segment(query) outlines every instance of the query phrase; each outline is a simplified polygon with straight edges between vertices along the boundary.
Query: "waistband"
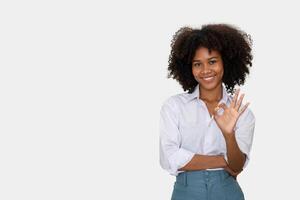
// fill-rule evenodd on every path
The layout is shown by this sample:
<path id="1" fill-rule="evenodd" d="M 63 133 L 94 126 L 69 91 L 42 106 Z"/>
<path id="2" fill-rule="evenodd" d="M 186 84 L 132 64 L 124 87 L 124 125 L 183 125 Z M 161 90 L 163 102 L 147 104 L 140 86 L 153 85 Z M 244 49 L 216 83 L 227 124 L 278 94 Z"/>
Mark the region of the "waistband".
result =
<path id="1" fill-rule="evenodd" d="M 219 182 L 217 181 L 221 182 L 225 179 L 231 176 L 228 172 L 222 169 L 220 170 L 203 170 L 191 171 L 187 171 L 179 173 L 176 177 L 176 182 L 185 185 L 197 185 L 210 183 Z"/>

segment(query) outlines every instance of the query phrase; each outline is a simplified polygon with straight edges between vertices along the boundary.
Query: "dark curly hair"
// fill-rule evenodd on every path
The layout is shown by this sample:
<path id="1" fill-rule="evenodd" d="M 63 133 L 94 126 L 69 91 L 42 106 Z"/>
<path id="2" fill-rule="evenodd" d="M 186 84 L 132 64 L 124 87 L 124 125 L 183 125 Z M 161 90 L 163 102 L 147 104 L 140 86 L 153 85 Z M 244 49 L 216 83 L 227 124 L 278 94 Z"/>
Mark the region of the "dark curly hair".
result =
<path id="1" fill-rule="evenodd" d="M 168 70 L 169 72 L 167 78 L 172 78 L 178 81 L 182 87 L 184 91 L 188 90 L 188 93 L 192 93 L 195 87 L 198 83 L 194 78 L 192 71 L 192 60 L 194 57 L 196 50 L 201 47 L 205 47 L 210 50 L 208 51 L 215 50 L 219 52 L 223 61 L 224 73 L 222 81 L 225 85 L 227 92 L 233 94 L 235 85 L 243 85 L 247 74 L 249 74 L 249 69 L 252 65 L 252 59 L 253 57 L 251 53 L 252 47 L 252 40 L 250 35 L 231 25 L 225 24 L 209 24 L 201 26 L 201 29 L 195 29 L 188 27 L 183 27 L 178 30 L 173 37 L 171 44 L 171 51 L 168 63 Z"/>

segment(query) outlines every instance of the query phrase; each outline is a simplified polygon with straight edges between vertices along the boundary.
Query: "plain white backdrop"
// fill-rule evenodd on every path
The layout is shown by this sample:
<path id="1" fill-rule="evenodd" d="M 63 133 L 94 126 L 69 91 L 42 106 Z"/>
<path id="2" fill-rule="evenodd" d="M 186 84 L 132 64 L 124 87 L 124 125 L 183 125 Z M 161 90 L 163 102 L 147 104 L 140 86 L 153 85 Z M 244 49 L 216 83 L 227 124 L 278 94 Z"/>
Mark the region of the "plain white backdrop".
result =
<path id="1" fill-rule="evenodd" d="M 229 23 L 237 26 L 251 35 L 253 40 L 253 66 L 251 73 L 242 89 L 256 117 L 256 127 L 250 162 L 248 166 L 238 178 L 247 200 L 268 199 L 299 199 L 298 184 L 300 178 L 299 169 L 299 105 L 299 53 L 300 35 L 298 7 L 295 1 L 183 1 L 69 1 L 13 1 L 0 2 L 0 200 L 83 199 L 147 199 L 165 200 L 170 198 L 175 178 L 159 167 L 158 142 L 158 133 L 159 112 L 163 101 L 171 95 L 184 92 L 175 80 L 167 79 L 167 66 L 172 36 L 181 26 L 190 26 L 195 28 L 207 23 Z"/>

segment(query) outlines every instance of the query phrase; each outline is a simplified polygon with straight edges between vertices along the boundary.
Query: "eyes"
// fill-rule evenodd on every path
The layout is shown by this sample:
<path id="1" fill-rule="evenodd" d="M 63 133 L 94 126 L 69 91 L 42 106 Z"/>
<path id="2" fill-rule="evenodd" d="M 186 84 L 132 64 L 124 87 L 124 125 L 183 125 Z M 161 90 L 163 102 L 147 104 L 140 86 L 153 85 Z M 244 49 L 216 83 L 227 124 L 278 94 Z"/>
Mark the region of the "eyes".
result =
<path id="1" fill-rule="evenodd" d="M 209 61 L 209 64 L 212 65 L 217 62 L 216 60 L 213 60 Z"/>
<path id="2" fill-rule="evenodd" d="M 203 65 L 201 62 L 197 62 L 197 61 L 193 63 L 194 68 L 195 67 L 199 67 Z M 209 65 L 213 65 L 218 62 L 217 61 L 217 60 L 212 60 L 208 61 L 208 63 Z"/>

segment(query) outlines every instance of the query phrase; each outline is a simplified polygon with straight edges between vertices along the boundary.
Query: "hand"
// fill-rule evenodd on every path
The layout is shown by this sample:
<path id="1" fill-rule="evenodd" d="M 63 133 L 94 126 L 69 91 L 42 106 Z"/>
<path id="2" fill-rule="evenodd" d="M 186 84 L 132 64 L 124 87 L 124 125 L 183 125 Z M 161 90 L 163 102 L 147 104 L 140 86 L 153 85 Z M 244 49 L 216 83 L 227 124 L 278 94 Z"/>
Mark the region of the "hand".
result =
<path id="1" fill-rule="evenodd" d="M 249 104 L 249 102 L 240 109 L 244 96 L 244 94 L 243 93 L 239 99 L 238 98 L 238 97 L 240 89 L 238 89 L 235 94 L 233 99 L 229 107 L 225 104 L 224 103 L 220 104 L 215 108 L 214 113 L 214 118 L 218 126 L 221 130 L 225 137 L 226 134 L 231 134 L 234 132 L 234 128 L 238 119 L 241 114 L 245 111 Z M 218 114 L 217 112 L 221 108 L 225 111 L 221 114 Z"/>
<path id="2" fill-rule="evenodd" d="M 238 172 L 235 172 L 231 170 L 227 165 L 224 169 L 226 170 L 224 171 L 226 171 L 232 176 L 236 179 L 238 174 L 242 173 L 240 172 L 242 171 Z"/>

